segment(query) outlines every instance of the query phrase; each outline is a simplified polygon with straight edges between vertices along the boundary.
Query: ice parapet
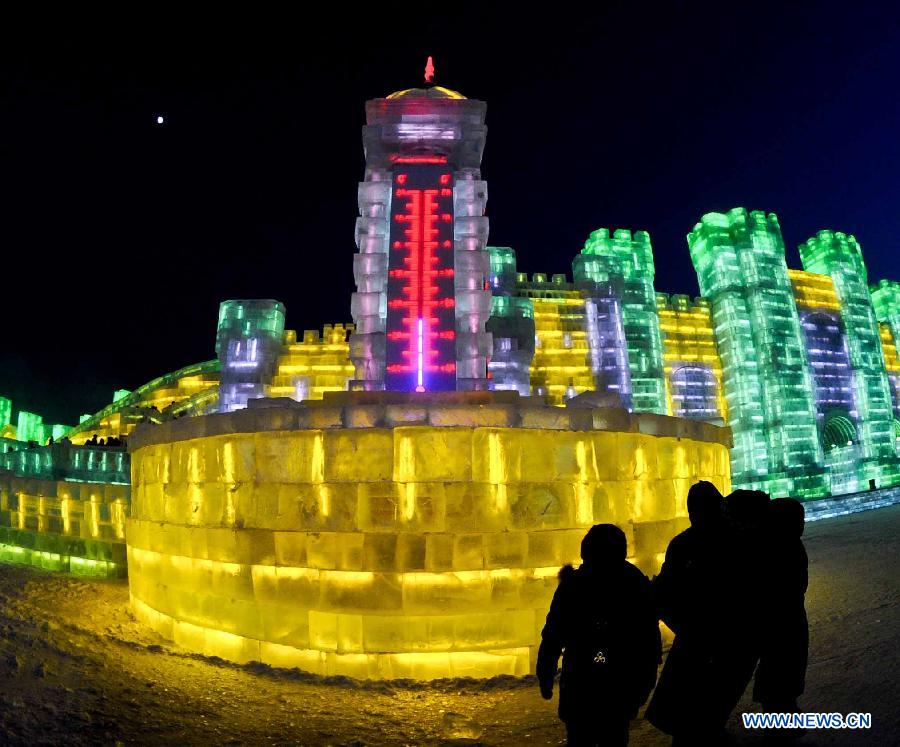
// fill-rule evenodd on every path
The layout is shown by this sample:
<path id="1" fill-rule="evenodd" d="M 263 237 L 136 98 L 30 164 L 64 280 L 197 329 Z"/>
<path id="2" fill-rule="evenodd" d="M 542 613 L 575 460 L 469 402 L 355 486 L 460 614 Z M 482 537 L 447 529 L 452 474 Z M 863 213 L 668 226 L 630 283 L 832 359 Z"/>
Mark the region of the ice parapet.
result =
<path id="1" fill-rule="evenodd" d="M 614 409 L 563 409 L 537 405 L 510 392 L 447 393 L 453 397 L 350 392 L 316 403 L 252 408 L 141 429 L 133 436 L 133 510 L 127 526 L 131 591 L 137 615 L 165 635 L 194 650 L 240 661 L 252 660 L 362 678 L 485 676 L 531 672 L 540 630 L 561 564 L 577 561 L 581 538 L 592 523 L 612 521 L 627 531 L 630 557 L 649 573 L 657 569 L 668 539 L 686 524 L 686 492 L 697 479 L 708 479 L 728 491 L 727 431 L 705 424 Z"/>

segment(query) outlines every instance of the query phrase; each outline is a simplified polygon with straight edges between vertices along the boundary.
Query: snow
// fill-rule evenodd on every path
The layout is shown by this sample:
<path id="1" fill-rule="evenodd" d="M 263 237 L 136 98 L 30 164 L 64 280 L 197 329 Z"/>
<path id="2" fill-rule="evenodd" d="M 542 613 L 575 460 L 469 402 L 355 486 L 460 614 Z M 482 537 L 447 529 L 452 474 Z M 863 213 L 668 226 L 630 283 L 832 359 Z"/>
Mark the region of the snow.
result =
<path id="1" fill-rule="evenodd" d="M 173 744 L 473 744 L 510 745 L 563 743 L 565 734 L 555 715 L 556 702 L 543 702 L 533 678 L 484 681 L 446 681 L 425 685 L 410 683 L 365 683 L 323 679 L 293 671 L 278 671 L 260 665 L 238 666 L 185 652 L 143 628 L 130 616 L 126 582 L 92 582 L 15 566 L 0 566 L 0 742 L 7 744 Z M 806 711 L 872 712 L 873 728 L 870 732 L 824 731 L 807 733 L 800 745 L 887 744 L 900 742 L 900 712 L 898 705 L 898 576 L 895 563 L 900 554 L 900 505 L 808 524 L 805 538 L 811 561 L 808 603 L 811 627 L 811 655 L 807 692 L 800 703 Z M 632 724 L 632 745 L 668 745 L 670 740 L 641 719 Z M 763 735 L 742 730 L 739 711 L 756 708 L 746 696 L 728 726 L 737 744 L 760 744 Z"/>

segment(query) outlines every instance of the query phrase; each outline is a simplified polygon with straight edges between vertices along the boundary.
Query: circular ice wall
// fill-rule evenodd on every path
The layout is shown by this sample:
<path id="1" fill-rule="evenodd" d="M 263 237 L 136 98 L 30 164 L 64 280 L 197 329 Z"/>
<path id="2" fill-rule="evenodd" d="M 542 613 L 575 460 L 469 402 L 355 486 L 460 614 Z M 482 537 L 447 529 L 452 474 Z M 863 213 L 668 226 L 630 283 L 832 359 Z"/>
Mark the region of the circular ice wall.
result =
<path id="1" fill-rule="evenodd" d="M 532 672 L 540 633 L 561 564 L 578 561 L 579 543 L 589 525 L 613 521 L 627 532 L 630 558 L 648 572 L 656 571 L 669 538 L 686 525 L 686 490 L 698 478 L 729 490 L 728 430 L 702 423 L 613 409 L 568 409 L 533 405 L 513 392 L 424 395 L 353 393 L 301 404 L 275 400 L 254 402 L 250 409 L 141 428 L 131 437 L 133 500 L 126 533 L 131 600 L 137 617 L 185 648 L 239 662 L 256 661 L 323 674 L 368 678 L 484 677 Z"/>

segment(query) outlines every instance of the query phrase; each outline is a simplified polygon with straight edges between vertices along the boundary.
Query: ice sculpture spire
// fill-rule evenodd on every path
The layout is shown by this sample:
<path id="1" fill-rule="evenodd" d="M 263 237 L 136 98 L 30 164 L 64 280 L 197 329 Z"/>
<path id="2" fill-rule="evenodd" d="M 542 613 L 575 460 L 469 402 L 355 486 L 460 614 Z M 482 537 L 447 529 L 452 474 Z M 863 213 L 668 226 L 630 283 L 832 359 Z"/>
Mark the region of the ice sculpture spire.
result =
<path id="1" fill-rule="evenodd" d="M 356 370 L 351 389 L 428 392 L 488 389 L 487 362 L 493 346 L 485 325 L 491 312 L 491 293 L 485 284 L 489 271 L 489 258 L 485 250 L 489 221 L 484 215 L 488 187 L 479 174 L 486 133 L 485 104 L 441 86 L 402 90 L 366 103 L 367 124 L 362 128 L 367 167 L 358 192 L 360 214 L 355 231 L 359 252 L 353 261 L 357 289 L 350 304 L 356 327 L 350 341 L 350 354 Z M 431 59 L 426 74 L 434 72 Z"/>
<path id="2" fill-rule="evenodd" d="M 428 56 L 425 68 L 425 72 L 424 76 L 425 82 L 430 84 L 434 82 L 434 78 L 435 70 L 433 62 L 432 56 Z"/>

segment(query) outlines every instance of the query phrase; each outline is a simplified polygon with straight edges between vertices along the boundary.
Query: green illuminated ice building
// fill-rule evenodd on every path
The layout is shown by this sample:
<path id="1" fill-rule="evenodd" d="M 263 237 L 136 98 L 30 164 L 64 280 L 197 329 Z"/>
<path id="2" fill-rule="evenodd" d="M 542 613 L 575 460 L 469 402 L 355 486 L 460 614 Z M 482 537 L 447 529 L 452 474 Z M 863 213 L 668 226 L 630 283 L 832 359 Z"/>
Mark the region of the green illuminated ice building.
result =
<path id="1" fill-rule="evenodd" d="M 895 343 L 900 327 L 900 282 L 882 281 L 870 289 L 860 246 L 853 236 L 824 230 L 800 246 L 804 270 L 788 269 L 779 221 L 774 214 L 737 208 L 727 213 L 706 213 L 686 237 L 702 295 L 701 299 L 655 292 L 651 240 L 646 232 L 595 230 L 573 262 L 573 283 L 562 275 L 516 273 L 512 249 L 490 248 L 495 302 L 490 324 L 502 329 L 500 319 L 526 318 L 535 331 L 534 353 L 523 376 L 529 390 L 560 404 L 589 389 L 614 395 L 629 409 L 725 423 L 733 429 L 732 476 L 734 486 L 808 498 L 900 484 L 897 443 L 900 432 L 900 372 Z M 490 370 L 505 371 L 510 341 L 495 334 Z M 494 388 L 523 388 L 507 386 L 499 376 Z M 527 303 L 525 310 L 511 303 L 516 298 Z"/>

